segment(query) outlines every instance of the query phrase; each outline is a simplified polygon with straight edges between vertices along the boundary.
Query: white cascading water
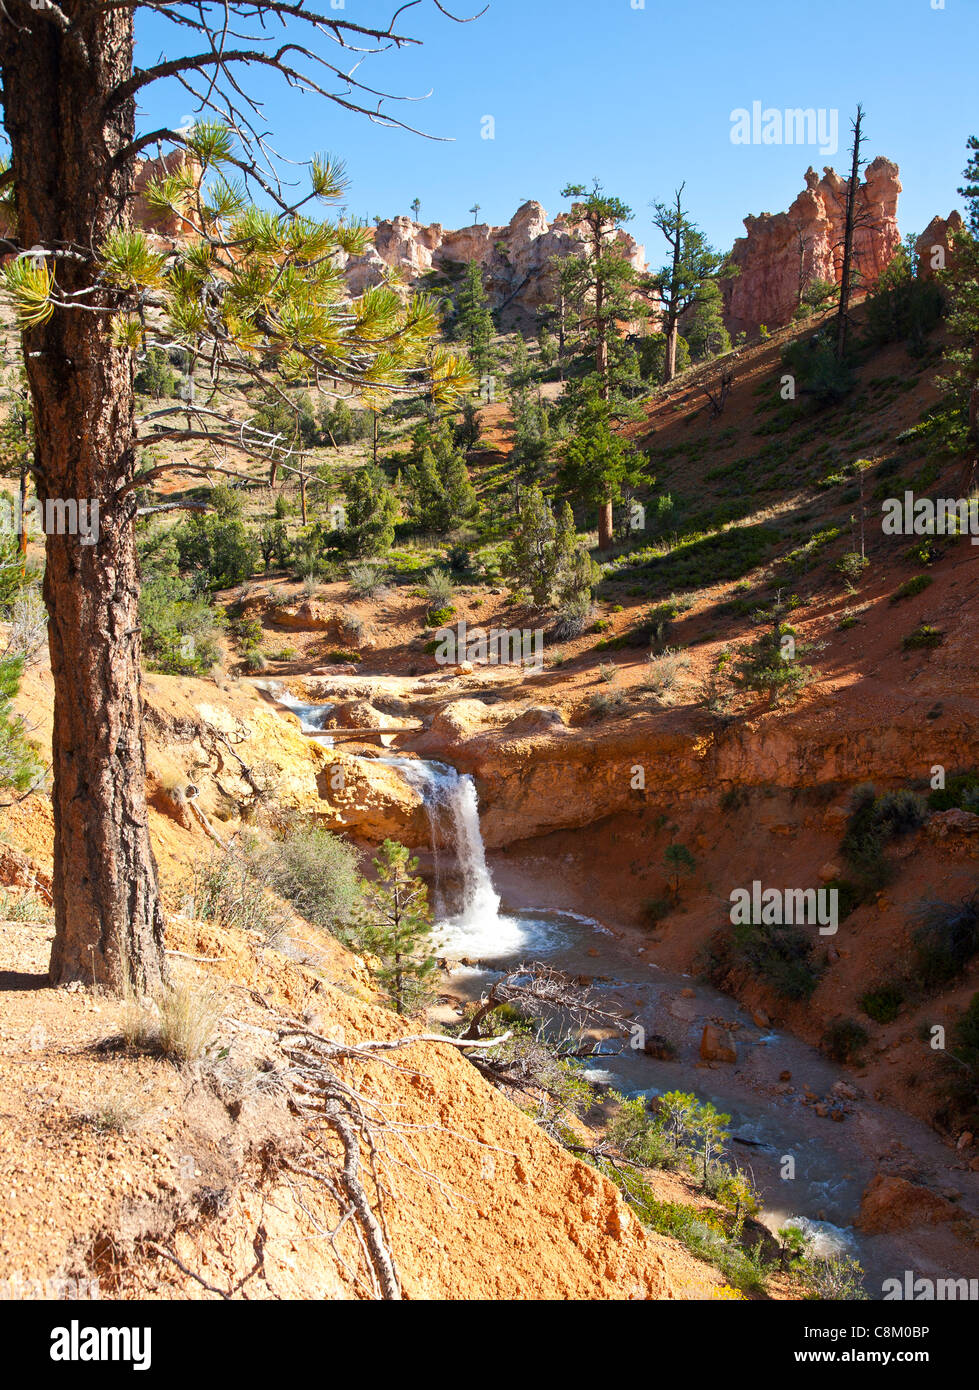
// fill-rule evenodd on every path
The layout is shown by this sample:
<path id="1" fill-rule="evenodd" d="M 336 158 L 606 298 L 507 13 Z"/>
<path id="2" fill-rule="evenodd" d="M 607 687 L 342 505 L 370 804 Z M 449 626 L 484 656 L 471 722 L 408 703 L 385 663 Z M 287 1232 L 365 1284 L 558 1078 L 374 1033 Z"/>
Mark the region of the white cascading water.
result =
<path id="1" fill-rule="evenodd" d="M 395 757 L 383 759 L 399 769 L 411 785 L 422 793 L 430 824 L 436 883 L 435 905 L 440 946 L 450 953 L 476 957 L 499 955 L 518 949 L 525 943 L 525 926 L 516 919 L 499 914 L 500 899 L 488 869 L 479 820 L 477 791 L 472 777 L 442 763 Z M 461 881 L 461 903 L 453 914 L 446 912 L 443 884 L 446 859 L 453 856 Z"/>
<path id="2" fill-rule="evenodd" d="M 323 725 L 335 706 L 331 704 L 312 705 L 301 702 L 277 681 L 256 681 L 254 686 L 267 692 L 279 706 L 295 714 L 299 720 L 301 731 L 325 747 L 334 747 L 334 740 L 331 735 L 323 732 Z"/>

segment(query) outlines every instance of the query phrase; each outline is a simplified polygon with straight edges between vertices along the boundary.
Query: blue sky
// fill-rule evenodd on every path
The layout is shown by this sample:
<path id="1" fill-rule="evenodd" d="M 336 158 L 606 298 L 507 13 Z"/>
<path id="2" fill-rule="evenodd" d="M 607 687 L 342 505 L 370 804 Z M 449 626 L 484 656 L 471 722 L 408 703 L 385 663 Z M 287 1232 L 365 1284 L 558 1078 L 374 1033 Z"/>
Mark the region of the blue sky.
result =
<path id="1" fill-rule="evenodd" d="M 351 182 L 349 210 L 360 217 L 406 213 L 417 195 L 423 219 L 455 227 L 473 220 L 468 210 L 478 201 L 481 221 L 505 223 L 525 198 L 539 199 L 552 216 L 562 209 L 561 187 L 597 178 L 635 210 L 631 229 L 655 264 L 662 258 L 648 205 L 685 181 L 688 209 L 716 244 L 726 249 L 741 232 L 744 214 L 783 210 L 802 186 L 807 165 L 846 167 L 850 117 L 858 100 L 866 107 L 867 159 L 881 153 L 899 162 L 904 190 L 899 211 L 902 230 L 920 232 L 933 215 L 957 206 L 967 136 L 979 132 L 976 68 L 979 7 L 974 0 L 891 0 L 644 0 L 555 0 L 493 0 L 487 13 L 471 25 L 453 25 L 426 1 L 402 15 L 401 29 L 425 40 L 423 47 L 369 57 L 359 74 L 375 87 L 430 99 L 389 109 L 452 142 L 441 143 L 376 126 L 312 95 L 293 94 L 275 79 L 256 78 L 277 148 L 291 160 L 326 150 L 345 159 Z M 833 156 L 806 145 L 732 145 L 731 112 L 757 101 L 765 108 L 811 108 L 839 111 L 839 150 Z M 186 93 L 171 84 L 145 92 L 141 128 L 177 123 L 194 109 Z M 138 61 L 145 65 L 180 50 L 156 19 L 141 17 Z M 387 23 L 395 7 L 390 0 L 344 0 L 336 16 L 369 24 Z M 480 138 L 487 115 L 495 121 L 495 139 Z M 328 10 L 332 0 L 312 0 L 316 8 Z"/>

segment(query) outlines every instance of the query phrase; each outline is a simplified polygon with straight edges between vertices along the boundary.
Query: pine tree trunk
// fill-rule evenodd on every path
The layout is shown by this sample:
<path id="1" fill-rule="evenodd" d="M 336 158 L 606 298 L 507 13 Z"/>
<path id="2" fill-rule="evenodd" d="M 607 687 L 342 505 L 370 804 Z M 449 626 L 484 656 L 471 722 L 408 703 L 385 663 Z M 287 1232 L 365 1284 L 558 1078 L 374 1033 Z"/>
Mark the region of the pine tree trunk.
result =
<path id="1" fill-rule="evenodd" d="M 97 541 L 86 545 L 78 534 L 47 534 L 44 594 L 49 616 L 49 646 L 54 683 L 53 773 L 55 937 L 49 970 L 54 983 L 77 979 L 146 992 L 166 979 L 162 916 L 148 832 L 141 714 L 138 579 L 135 543 L 133 360 L 130 352 L 110 345 L 110 315 L 57 309 L 47 323 L 23 332 L 23 346 L 37 433 L 38 500 L 61 499 L 98 504 Z M 131 10 L 77 9 L 72 26 L 81 43 L 23 5 L 22 23 L 0 25 L 6 127 L 11 139 L 19 239 L 23 245 L 91 247 L 125 219 L 135 176 L 132 158 L 112 169 L 110 160 L 132 137 L 135 107 L 131 101 L 105 116 L 105 99 L 132 66 Z M 71 260 L 58 262 L 58 282 L 71 293 L 92 284 L 92 267 Z M 95 293 L 83 301 L 93 307 L 108 302 Z"/>
<path id="2" fill-rule="evenodd" d="M 613 538 L 613 503 L 609 501 L 601 504 L 599 511 L 599 526 L 598 547 L 600 551 L 606 551 L 611 547 Z"/>
<path id="3" fill-rule="evenodd" d="M 664 362 L 664 374 L 663 379 L 665 385 L 672 382 L 676 374 L 676 367 L 678 328 L 677 318 L 671 313 L 668 322 L 666 340 L 666 350 Z"/>
<path id="4" fill-rule="evenodd" d="M 677 344 L 679 311 L 680 271 L 683 241 L 683 224 L 681 198 L 682 189 L 677 195 L 676 231 L 673 243 L 672 270 L 669 290 L 667 320 L 667 337 L 664 367 L 663 384 L 669 384 L 674 380 L 676 373 Z"/>

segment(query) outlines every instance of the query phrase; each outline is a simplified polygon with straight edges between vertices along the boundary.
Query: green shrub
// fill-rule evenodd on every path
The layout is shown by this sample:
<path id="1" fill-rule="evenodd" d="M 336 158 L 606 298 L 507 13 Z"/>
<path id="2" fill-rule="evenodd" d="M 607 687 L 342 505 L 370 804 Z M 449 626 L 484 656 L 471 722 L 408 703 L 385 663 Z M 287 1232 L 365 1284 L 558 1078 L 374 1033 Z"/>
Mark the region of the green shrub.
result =
<path id="1" fill-rule="evenodd" d="M 188 905 L 193 916 L 198 917 L 224 928 L 258 932 L 270 945 L 280 945 L 288 924 L 288 915 L 260 879 L 262 868 L 255 843 L 238 841 L 234 849 L 213 853 L 208 857 L 196 863 L 190 885 L 190 901 Z"/>
<path id="2" fill-rule="evenodd" d="M 852 871 L 862 898 L 880 890 L 891 880 L 892 870 L 884 856 L 885 847 L 894 839 L 918 829 L 926 820 L 927 808 L 923 798 L 906 789 L 877 796 L 872 785 L 866 784 L 855 789 L 851 803 L 851 812 L 841 847 L 843 855 Z"/>
<path id="3" fill-rule="evenodd" d="M 554 639 L 560 641 L 573 640 L 585 631 L 594 608 L 590 596 L 582 595 L 566 602 L 558 609 L 551 633 Z"/>
<path id="4" fill-rule="evenodd" d="M 423 586 L 430 610 L 439 610 L 451 608 L 455 587 L 451 577 L 446 571 L 437 568 L 428 572 L 425 577 Z"/>
<path id="5" fill-rule="evenodd" d="M 374 597 L 384 589 L 385 583 L 385 575 L 384 566 L 375 562 L 365 561 L 360 563 L 351 565 L 349 569 L 349 581 L 351 589 L 358 597 L 367 598 Z"/>
<path id="6" fill-rule="evenodd" d="M 841 557 L 836 566 L 837 571 L 841 574 L 846 582 L 851 586 L 855 584 L 869 564 L 869 560 L 857 551 L 848 551 Z"/>
<path id="7" fill-rule="evenodd" d="M 194 592 L 189 581 L 177 574 L 160 571 L 146 576 L 140 592 L 139 611 L 144 656 L 150 669 L 176 675 L 206 675 L 220 659 L 220 650 L 216 639 L 221 622 L 209 599 Z"/>
<path id="8" fill-rule="evenodd" d="M 658 654 L 651 654 L 648 660 L 644 683 L 647 689 L 660 697 L 674 690 L 679 681 L 681 671 L 689 669 L 690 657 L 676 648 L 667 648 Z"/>
<path id="9" fill-rule="evenodd" d="M 357 853 L 347 842 L 319 826 L 288 822 L 271 845 L 257 851 L 257 859 L 263 879 L 276 892 L 290 901 L 298 913 L 314 925 L 337 934 L 342 934 L 349 924 L 358 898 Z"/>
<path id="10" fill-rule="evenodd" d="M 822 1048 L 832 1060 L 839 1063 L 858 1062 L 862 1051 L 869 1041 L 869 1036 L 864 1028 L 853 1019 L 840 1019 L 829 1025 L 825 1031 L 821 1043 Z"/>
<path id="11" fill-rule="evenodd" d="M 897 983 L 884 983 L 865 992 L 860 999 L 860 1006 L 864 1013 L 874 1021 L 881 1024 L 891 1023 L 897 1018 L 904 1001 L 904 989 Z"/>
<path id="12" fill-rule="evenodd" d="M 782 354 L 782 363 L 798 379 L 798 395 L 812 397 L 818 406 L 825 407 L 837 404 L 853 389 L 854 378 L 851 366 L 837 359 L 833 344 L 826 338 L 818 335 L 815 340 L 799 339 L 789 344 Z"/>
<path id="13" fill-rule="evenodd" d="M 915 960 L 914 973 L 925 989 L 936 990 L 958 979 L 979 949 L 979 894 L 974 894 L 957 904 L 939 902 L 926 905 L 919 912 L 919 924 L 912 934 L 912 945 Z"/>
<path id="14" fill-rule="evenodd" d="M 588 705 L 589 712 L 598 719 L 602 719 L 622 708 L 625 698 L 622 692 L 609 693 L 601 692 L 594 692 L 589 696 Z"/>
<path id="15" fill-rule="evenodd" d="M 134 386 L 136 392 L 157 399 L 174 397 L 178 392 L 178 381 L 166 351 L 161 348 L 150 348 L 135 375 Z"/>
<path id="16" fill-rule="evenodd" d="M 933 583 L 933 576 L 925 574 L 918 574 L 903 582 L 891 596 L 890 603 L 897 603 L 920 594 Z"/>
<path id="17" fill-rule="evenodd" d="M 911 633 L 905 636 L 902 642 L 903 649 L 908 650 L 931 649 L 935 648 L 942 644 L 944 637 L 943 631 L 927 624 L 923 623 Z"/>
<path id="18" fill-rule="evenodd" d="M 648 899 L 643 908 L 644 918 L 648 924 L 654 926 L 667 917 L 673 909 L 673 904 L 670 899 L 662 897 Z"/>
<path id="19" fill-rule="evenodd" d="M 331 649 L 325 653 L 324 660 L 328 663 L 342 664 L 349 663 L 359 663 L 363 661 L 363 656 L 358 652 L 354 650 L 338 649 Z"/>
<path id="20" fill-rule="evenodd" d="M 241 583 L 252 575 L 257 568 L 260 552 L 257 538 L 248 532 L 242 519 L 240 494 L 227 487 L 215 487 L 210 494 L 213 513 L 192 516 L 173 529 L 181 572 L 191 572 L 200 584 L 213 589 L 226 589 Z"/>
<path id="21" fill-rule="evenodd" d="M 812 678 L 812 668 L 796 660 L 809 649 L 803 644 L 795 644 L 795 629 L 782 620 L 788 606 L 777 597 L 770 609 L 760 614 L 770 624 L 758 637 L 741 649 L 733 669 L 732 677 L 742 688 L 768 696 L 770 704 L 776 704 L 797 694 Z M 791 645 L 785 640 L 791 638 Z"/>
<path id="22" fill-rule="evenodd" d="M 953 1026 L 946 1070 L 949 1096 L 955 1116 L 960 1117 L 969 1128 L 975 1129 L 979 1122 L 979 993 L 976 993 Z"/>
<path id="23" fill-rule="evenodd" d="M 824 967 L 816 961 L 811 938 L 804 928 L 791 924 L 773 925 L 748 923 L 734 926 L 732 941 L 732 955 L 735 962 L 756 974 L 782 996 L 791 1000 L 806 1000 L 814 993 Z"/>
<path id="24" fill-rule="evenodd" d="M 21 717 L 12 713 L 12 702 L 17 693 L 24 664 L 24 657 L 7 655 L 0 657 L 0 785 L 24 792 L 40 778 L 44 766 L 34 747 L 28 740 L 24 723 Z"/>
<path id="25" fill-rule="evenodd" d="M 971 771 L 948 777 L 945 788 L 933 790 L 928 797 L 929 808 L 934 811 L 942 811 L 950 809 L 961 809 L 974 812 L 979 810 L 979 773 Z"/>
<path id="26" fill-rule="evenodd" d="M 904 342 L 912 355 L 919 356 L 925 350 L 927 337 L 941 319 L 944 307 L 944 291 L 934 276 L 922 277 L 915 273 L 912 257 L 907 248 L 901 247 L 875 285 L 868 293 L 865 306 L 866 338 L 872 344 L 878 347 L 890 342 Z"/>
<path id="27" fill-rule="evenodd" d="M 228 623 L 228 631 L 238 650 L 243 654 L 261 646 L 264 634 L 261 622 L 256 618 L 238 617 L 231 619 Z"/>

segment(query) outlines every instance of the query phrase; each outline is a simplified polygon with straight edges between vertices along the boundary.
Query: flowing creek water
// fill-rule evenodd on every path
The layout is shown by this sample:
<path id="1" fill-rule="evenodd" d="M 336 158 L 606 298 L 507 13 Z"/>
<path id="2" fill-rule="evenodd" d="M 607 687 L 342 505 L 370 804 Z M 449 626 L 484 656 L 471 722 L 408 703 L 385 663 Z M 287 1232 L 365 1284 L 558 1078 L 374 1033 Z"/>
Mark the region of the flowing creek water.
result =
<path id="1" fill-rule="evenodd" d="M 334 709 L 334 704 L 307 704 L 300 701 L 278 682 L 273 680 L 254 681 L 255 687 L 265 693 L 280 707 L 296 715 L 302 732 L 325 747 L 331 747 L 335 744 L 333 737 L 323 731 L 323 725 Z"/>
<path id="2" fill-rule="evenodd" d="M 477 793 L 473 780 L 447 764 L 398 755 L 379 755 L 423 795 L 431 829 L 432 878 L 438 949 L 448 962 L 450 988 L 457 997 L 474 1001 L 501 971 L 535 959 L 591 981 L 594 993 L 652 1034 L 666 1035 L 677 1051 L 671 1060 L 657 1060 L 615 1038 L 599 1044 L 598 1054 L 581 1063 L 585 1077 L 629 1095 L 655 1096 L 669 1090 L 689 1090 L 730 1116 L 731 1154 L 750 1173 L 763 1203 L 761 1218 L 773 1232 L 790 1220 L 808 1229 L 818 1253 L 846 1252 L 860 1259 L 870 1298 L 880 1298 L 881 1280 L 913 1271 L 934 1277 L 979 1275 L 979 1256 L 966 1251 L 950 1272 L 949 1237 L 940 1226 L 874 1236 L 859 1235 L 854 1226 L 864 1189 L 881 1166 L 941 1188 L 950 1182 L 977 1207 L 977 1175 L 964 1169 L 947 1173 L 956 1156 L 926 1126 L 858 1090 L 859 1082 L 802 1041 L 773 1029 L 759 1027 L 737 1002 L 691 977 L 659 968 L 639 932 L 614 931 L 600 921 L 552 907 L 545 873 L 508 874 L 505 896 L 495 888 L 480 830 Z M 734 1025 L 738 1062 L 705 1068 L 698 1052 L 704 1025 Z M 298 715 L 309 735 L 316 737 L 331 706 L 305 706 L 275 690 L 272 697 Z M 820 1117 L 812 1099 L 817 1096 L 829 1113 Z M 794 1163 L 794 1177 L 786 1179 L 787 1158 Z"/>

